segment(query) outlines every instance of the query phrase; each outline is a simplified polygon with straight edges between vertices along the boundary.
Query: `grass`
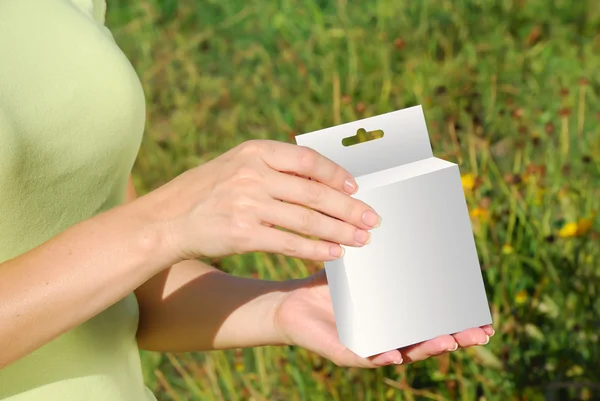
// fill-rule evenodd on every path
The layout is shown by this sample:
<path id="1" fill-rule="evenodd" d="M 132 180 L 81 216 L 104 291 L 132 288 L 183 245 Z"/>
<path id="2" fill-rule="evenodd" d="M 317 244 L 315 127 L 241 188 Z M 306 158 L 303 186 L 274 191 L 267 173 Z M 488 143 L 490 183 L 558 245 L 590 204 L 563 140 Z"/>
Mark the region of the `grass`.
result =
<path id="1" fill-rule="evenodd" d="M 600 205 L 600 3 L 593 0 L 478 0 L 397 1 L 249 0 L 214 1 L 170 0 L 109 0 L 108 21 L 116 39 L 137 70 L 146 92 L 148 112 L 146 135 L 134 171 L 135 185 L 142 194 L 250 138 L 267 138 L 293 142 L 293 135 L 417 104 L 423 104 L 435 156 L 459 163 L 497 332 L 490 344 L 408 366 L 388 367 L 372 371 L 340 368 L 302 349 L 272 347 L 186 355 L 143 354 L 146 381 L 160 400 L 462 400 L 600 400 L 600 279 L 597 212 Z M 307 275 L 319 266 L 276 256 L 253 254 L 216 261 L 221 269 L 237 274 L 282 279 Z"/>

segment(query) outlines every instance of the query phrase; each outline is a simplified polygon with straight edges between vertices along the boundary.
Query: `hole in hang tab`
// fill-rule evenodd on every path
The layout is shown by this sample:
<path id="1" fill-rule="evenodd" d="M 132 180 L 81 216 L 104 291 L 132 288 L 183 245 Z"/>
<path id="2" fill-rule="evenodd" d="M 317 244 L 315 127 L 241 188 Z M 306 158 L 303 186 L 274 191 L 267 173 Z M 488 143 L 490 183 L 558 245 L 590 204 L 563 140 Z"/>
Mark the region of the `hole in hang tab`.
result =
<path id="1" fill-rule="evenodd" d="M 355 135 L 347 137 L 342 139 L 342 145 L 346 147 L 353 146 L 358 144 L 367 142 L 375 140 L 382 138 L 384 134 L 383 130 L 379 130 L 367 131 L 360 127 Z"/>

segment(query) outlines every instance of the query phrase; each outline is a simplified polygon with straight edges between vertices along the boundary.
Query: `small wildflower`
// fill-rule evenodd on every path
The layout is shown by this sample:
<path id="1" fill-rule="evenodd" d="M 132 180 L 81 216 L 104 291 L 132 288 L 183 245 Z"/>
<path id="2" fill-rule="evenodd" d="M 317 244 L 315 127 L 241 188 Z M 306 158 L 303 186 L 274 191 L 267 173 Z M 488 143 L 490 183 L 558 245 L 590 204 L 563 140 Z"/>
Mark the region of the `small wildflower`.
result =
<path id="1" fill-rule="evenodd" d="M 473 209 L 471 213 L 470 213 L 472 218 L 476 219 L 482 222 L 485 222 L 489 220 L 489 211 L 486 209 L 479 207 L 477 207 Z"/>
<path id="2" fill-rule="evenodd" d="M 243 363 L 239 362 L 235 362 L 235 370 L 238 372 L 244 372 L 245 368 Z"/>
<path id="3" fill-rule="evenodd" d="M 562 238 L 576 237 L 578 230 L 578 224 L 573 222 L 569 222 L 564 225 L 559 231 L 558 235 Z"/>
<path id="4" fill-rule="evenodd" d="M 299 64 L 297 68 L 300 75 L 304 77 L 305 76 L 307 75 L 307 69 L 305 65 L 303 64 Z"/>
<path id="5" fill-rule="evenodd" d="M 491 202 L 492 202 L 491 198 L 486 196 L 479 201 L 479 207 L 484 208 L 482 209 L 487 209 L 491 206 Z"/>
<path id="6" fill-rule="evenodd" d="M 569 92 L 569 89 L 567 88 L 562 88 L 560 91 L 560 95 L 563 97 L 568 96 Z"/>
<path id="7" fill-rule="evenodd" d="M 510 244 L 506 244 L 502 246 L 502 253 L 506 255 L 508 255 L 514 253 L 514 249 Z"/>
<path id="8" fill-rule="evenodd" d="M 577 223 L 577 228 L 576 235 L 578 236 L 582 236 L 586 234 L 590 231 L 591 228 L 593 223 L 592 218 L 581 218 Z"/>
<path id="9" fill-rule="evenodd" d="M 359 102 L 356 106 L 356 110 L 358 113 L 362 113 L 366 110 L 366 106 L 365 103 L 361 102 Z"/>
<path id="10" fill-rule="evenodd" d="M 463 189 L 466 190 L 471 190 L 474 188 L 475 184 L 475 178 L 472 174 L 469 173 L 461 175 L 461 180 Z"/>
<path id="11" fill-rule="evenodd" d="M 516 174 L 507 173 L 504 175 L 504 179 L 507 184 L 513 184 L 517 185 L 523 182 L 523 178 L 520 175 Z"/>
<path id="12" fill-rule="evenodd" d="M 524 290 L 520 290 L 515 296 L 515 302 L 519 305 L 521 305 L 527 302 L 528 298 L 528 295 L 526 291 Z"/>
<path id="13" fill-rule="evenodd" d="M 559 115 L 562 117 L 566 117 L 570 116 L 571 112 L 571 110 L 572 109 L 564 107 L 566 108 L 562 108 L 559 112 Z"/>
<path id="14" fill-rule="evenodd" d="M 518 108 L 514 110 L 513 109 L 512 116 L 516 119 L 520 119 L 524 114 L 524 110 L 522 108 Z"/>
<path id="15" fill-rule="evenodd" d="M 557 197 L 559 201 L 563 201 L 568 200 L 569 196 L 569 192 L 568 189 L 564 188 L 561 188 L 558 192 Z"/>
<path id="16" fill-rule="evenodd" d="M 351 101 L 351 97 L 349 95 L 346 95 L 342 96 L 342 103 L 346 105 L 350 103 Z"/>
<path id="17" fill-rule="evenodd" d="M 405 41 L 401 38 L 397 38 L 394 42 L 394 47 L 398 50 L 403 50 L 405 46 Z"/>
<path id="18" fill-rule="evenodd" d="M 531 46 L 538 42 L 542 35 L 542 30 L 541 26 L 537 25 L 530 32 L 527 38 L 527 44 Z"/>

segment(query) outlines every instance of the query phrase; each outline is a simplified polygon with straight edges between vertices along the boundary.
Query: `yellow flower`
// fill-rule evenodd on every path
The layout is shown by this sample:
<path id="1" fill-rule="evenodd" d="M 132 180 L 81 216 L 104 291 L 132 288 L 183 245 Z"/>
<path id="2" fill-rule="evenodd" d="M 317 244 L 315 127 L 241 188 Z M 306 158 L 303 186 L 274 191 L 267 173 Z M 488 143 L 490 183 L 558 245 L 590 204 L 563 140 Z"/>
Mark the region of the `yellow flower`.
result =
<path id="1" fill-rule="evenodd" d="M 577 230 L 576 235 L 578 236 L 582 236 L 588 233 L 590 230 L 592 226 L 592 219 L 590 218 L 583 218 L 578 221 L 577 226 Z"/>
<path id="2" fill-rule="evenodd" d="M 578 224 L 573 222 L 569 222 L 571 223 L 566 223 L 559 231 L 558 235 L 562 238 L 566 238 L 573 237 L 577 235 L 578 228 Z"/>
<path id="3" fill-rule="evenodd" d="M 522 290 L 518 292 L 515 297 L 515 301 L 518 305 L 522 305 L 523 304 L 527 301 L 528 297 L 528 295 L 526 291 L 524 290 Z"/>
<path id="4" fill-rule="evenodd" d="M 235 362 L 234 367 L 235 365 L 235 370 L 238 372 L 243 372 L 245 369 L 245 367 L 243 363 L 239 362 Z"/>
<path id="5" fill-rule="evenodd" d="M 563 189 L 560 189 L 557 195 L 558 200 L 561 201 L 568 200 L 568 190 L 564 189 L 566 188 L 561 188 Z"/>
<path id="6" fill-rule="evenodd" d="M 488 221 L 489 217 L 489 211 L 486 209 L 478 207 L 476 207 L 470 212 L 471 217 L 480 220 L 481 222 L 485 222 Z"/>
<path id="7" fill-rule="evenodd" d="M 510 254 L 514 253 L 514 248 L 509 244 L 504 244 L 502 248 L 502 253 L 507 255 Z"/>
<path id="8" fill-rule="evenodd" d="M 461 179 L 462 185 L 464 190 L 470 190 L 474 188 L 475 184 L 475 179 L 473 175 L 469 173 L 461 175 Z"/>
<path id="9" fill-rule="evenodd" d="M 579 237 L 586 235 L 590 231 L 593 224 L 593 221 L 595 214 L 593 214 L 592 217 L 580 218 L 577 222 L 573 222 L 567 223 L 561 228 L 558 234 L 561 238 Z"/>

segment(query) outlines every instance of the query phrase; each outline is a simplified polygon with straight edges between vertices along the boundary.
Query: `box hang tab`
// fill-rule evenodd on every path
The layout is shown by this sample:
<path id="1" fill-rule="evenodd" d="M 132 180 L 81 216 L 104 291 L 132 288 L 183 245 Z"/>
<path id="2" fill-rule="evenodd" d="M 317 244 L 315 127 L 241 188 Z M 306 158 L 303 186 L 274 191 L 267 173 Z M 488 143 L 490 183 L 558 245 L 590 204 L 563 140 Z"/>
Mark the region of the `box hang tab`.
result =
<path id="1" fill-rule="evenodd" d="M 316 150 L 347 170 L 355 177 L 384 170 L 428 158 L 433 157 L 422 107 L 420 105 L 392 112 L 296 136 L 296 143 Z M 344 146 L 341 141 L 356 134 L 361 128 L 368 132 L 382 130 L 384 137 L 349 146 Z"/>

